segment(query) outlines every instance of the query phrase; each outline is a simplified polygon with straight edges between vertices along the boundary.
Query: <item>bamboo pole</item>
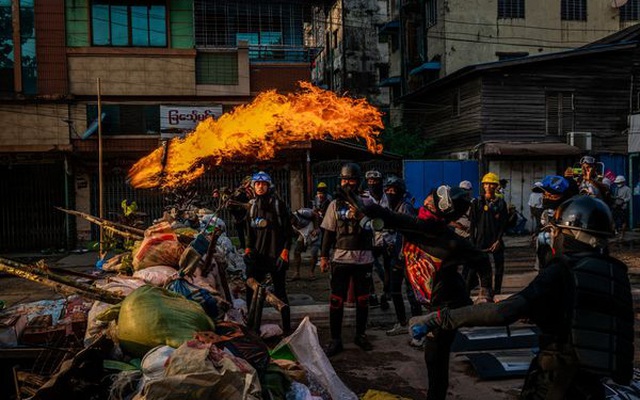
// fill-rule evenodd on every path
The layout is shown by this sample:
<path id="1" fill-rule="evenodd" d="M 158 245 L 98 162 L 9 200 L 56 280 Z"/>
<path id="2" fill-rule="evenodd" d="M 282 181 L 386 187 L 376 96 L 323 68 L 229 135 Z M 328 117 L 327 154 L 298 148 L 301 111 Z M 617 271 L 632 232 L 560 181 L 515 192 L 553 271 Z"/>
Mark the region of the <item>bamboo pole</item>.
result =
<path id="1" fill-rule="evenodd" d="M 72 279 L 49 272 L 43 270 L 38 268 L 0 257 L 0 272 L 8 273 L 18 277 L 42 284 L 51 287 L 55 290 L 70 294 L 78 294 L 91 299 L 100 301 L 111 304 L 117 304 L 125 298 L 120 295 L 76 281 Z"/>
<path id="2" fill-rule="evenodd" d="M 126 225 L 114 222 L 85 213 L 73 210 L 70 210 L 59 207 L 54 207 L 57 209 L 68 214 L 83 218 L 88 221 L 104 228 L 112 232 L 129 239 L 144 239 L 144 230 Z"/>

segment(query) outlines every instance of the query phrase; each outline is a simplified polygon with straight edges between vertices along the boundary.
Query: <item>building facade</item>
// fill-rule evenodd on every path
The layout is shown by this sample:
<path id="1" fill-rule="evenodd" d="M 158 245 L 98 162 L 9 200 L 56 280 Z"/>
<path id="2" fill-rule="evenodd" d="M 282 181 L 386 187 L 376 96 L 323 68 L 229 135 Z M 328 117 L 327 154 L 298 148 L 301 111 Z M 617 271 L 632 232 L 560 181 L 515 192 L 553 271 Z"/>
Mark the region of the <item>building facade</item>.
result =
<path id="1" fill-rule="evenodd" d="M 6 50 L 0 56 L 0 122 L 4 128 L 0 133 L 0 183 L 10 195 L 0 200 L 4 225 L 0 233 L 0 249 L 70 248 L 77 238 L 84 240 L 91 238 L 91 227 L 82 220 L 76 223 L 51 207 L 56 205 L 97 214 L 98 119 L 102 129 L 105 178 L 105 217 L 118 212 L 122 199 L 137 200 L 143 211 L 162 209 L 164 199 L 160 193 L 140 193 L 126 186 L 126 172 L 133 162 L 159 146 L 161 142 L 209 115 L 216 117 L 250 100 L 261 91 L 272 89 L 287 93 L 296 89 L 298 81 L 309 81 L 315 51 L 304 43 L 305 27 L 311 23 L 311 1 L 282 1 L 140 0 L 132 1 L 88 0 L 0 0 L 0 40 Z M 239 169 L 211 177 L 203 184 L 202 191 L 221 184 L 235 185 L 247 171 Z M 288 165 L 281 182 L 302 184 L 303 156 Z M 283 186 L 282 191 L 292 195 L 291 203 L 302 203 L 302 194 Z M 98 80 L 102 115 L 98 116 Z"/>

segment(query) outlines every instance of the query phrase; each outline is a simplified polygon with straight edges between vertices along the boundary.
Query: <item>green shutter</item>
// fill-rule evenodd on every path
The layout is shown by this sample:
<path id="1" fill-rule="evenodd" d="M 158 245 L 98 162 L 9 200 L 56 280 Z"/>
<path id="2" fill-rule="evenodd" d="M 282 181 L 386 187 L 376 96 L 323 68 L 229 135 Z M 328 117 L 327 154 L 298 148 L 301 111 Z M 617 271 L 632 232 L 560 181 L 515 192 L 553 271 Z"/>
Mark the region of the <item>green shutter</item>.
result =
<path id="1" fill-rule="evenodd" d="M 193 11 L 193 4 L 192 0 L 176 0 L 171 1 L 170 12 L 171 47 L 176 48 L 189 49 L 194 48 Z"/>
<path id="2" fill-rule="evenodd" d="M 66 0 L 65 9 L 66 14 L 65 18 L 66 26 L 66 39 L 68 47 L 82 47 L 89 46 L 89 9 L 88 0 Z"/>

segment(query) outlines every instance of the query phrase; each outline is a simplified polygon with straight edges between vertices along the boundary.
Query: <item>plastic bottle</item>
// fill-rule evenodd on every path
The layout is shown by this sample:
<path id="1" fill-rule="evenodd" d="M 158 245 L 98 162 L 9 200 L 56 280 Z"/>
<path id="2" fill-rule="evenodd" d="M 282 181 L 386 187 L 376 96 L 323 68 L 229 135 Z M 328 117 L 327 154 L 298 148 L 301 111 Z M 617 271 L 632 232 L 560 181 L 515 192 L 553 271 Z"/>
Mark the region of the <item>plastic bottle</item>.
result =
<path id="1" fill-rule="evenodd" d="M 428 326 L 425 324 L 420 324 L 416 325 L 411 326 L 411 333 L 413 338 L 419 340 L 423 338 L 428 332 Z"/>

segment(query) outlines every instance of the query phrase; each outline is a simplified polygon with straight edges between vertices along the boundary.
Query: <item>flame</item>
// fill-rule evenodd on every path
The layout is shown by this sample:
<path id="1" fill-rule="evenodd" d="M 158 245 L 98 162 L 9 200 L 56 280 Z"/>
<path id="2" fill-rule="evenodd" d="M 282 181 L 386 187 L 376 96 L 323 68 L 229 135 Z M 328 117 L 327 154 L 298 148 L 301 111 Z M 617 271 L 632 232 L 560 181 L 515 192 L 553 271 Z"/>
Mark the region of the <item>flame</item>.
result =
<path id="1" fill-rule="evenodd" d="M 181 138 L 174 138 L 138 161 L 129 171 L 130 184 L 137 188 L 149 188 L 160 187 L 168 189 L 189 183 L 203 174 L 207 165 L 218 165 L 226 161 L 241 158 L 264 160 L 274 158 L 275 153 L 292 142 L 309 140 L 361 138 L 365 140 L 368 150 L 379 154 L 383 149 L 376 139 L 382 129 L 381 112 L 362 99 L 339 97 L 335 93 L 317 88 L 306 82 L 300 82 L 301 92 L 281 96 L 273 91 L 262 92 L 250 103 L 238 106 L 231 112 L 224 115 L 217 120 L 210 118 L 201 122 L 194 131 Z"/>

